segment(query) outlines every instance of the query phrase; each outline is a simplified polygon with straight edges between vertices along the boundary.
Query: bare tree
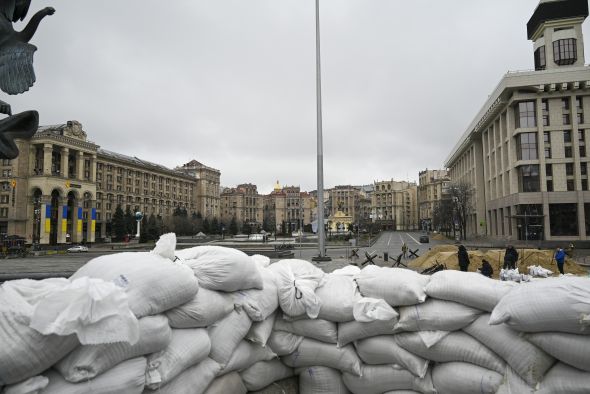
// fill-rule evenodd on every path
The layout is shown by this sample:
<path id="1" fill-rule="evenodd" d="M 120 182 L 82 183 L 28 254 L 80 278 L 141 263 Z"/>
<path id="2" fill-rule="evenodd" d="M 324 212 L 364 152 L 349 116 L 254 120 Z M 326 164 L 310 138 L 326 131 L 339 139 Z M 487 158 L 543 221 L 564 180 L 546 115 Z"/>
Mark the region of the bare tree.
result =
<path id="1" fill-rule="evenodd" d="M 466 239 L 467 216 L 472 213 L 473 207 L 472 196 L 473 198 L 473 189 L 470 183 L 464 182 L 459 182 L 457 183 L 451 183 L 448 190 L 451 197 L 455 222 L 458 222 L 460 231 L 461 239 Z"/>

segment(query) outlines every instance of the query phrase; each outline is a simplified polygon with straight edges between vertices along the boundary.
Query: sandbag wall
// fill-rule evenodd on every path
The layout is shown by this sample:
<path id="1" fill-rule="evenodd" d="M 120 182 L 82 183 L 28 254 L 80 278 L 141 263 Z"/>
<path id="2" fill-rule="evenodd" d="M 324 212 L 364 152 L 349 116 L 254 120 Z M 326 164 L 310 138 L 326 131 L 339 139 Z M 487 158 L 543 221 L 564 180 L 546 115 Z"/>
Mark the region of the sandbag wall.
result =
<path id="1" fill-rule="evenodd" d="M 6 394 L 50 393 L 243 393 L 260 390 L 276 381 L 298 375 L 300 393 L 586 393 L 590 384 L 590 279 L 565 277 L 518 284 L 488 279 L 478 274 L 444 270 L 429 277 L 408 270 L 370 266 L 361 271 L 354 266 L 326 274 L 306 260 L 283 260 L 273 264 L 263 256 L 248 256 L 234 249 L 209 246 L 174 251 L 175 242 L 167 238 L 167 246 L 152 253 L 120 253 L 93 259 L 68 280 L 6 282 L 0 289 L 0 385 Z M 88 278 L 113 283 L 125 293 L 130 316 L 99 307 L 102 293 L 88 285 L 94 299 L 86 305 L 63 297 L 64 291 Z M 77 319 L 64 319 L 76 313 Z M 116 341 L 123 336 L 128 342 Z"/>

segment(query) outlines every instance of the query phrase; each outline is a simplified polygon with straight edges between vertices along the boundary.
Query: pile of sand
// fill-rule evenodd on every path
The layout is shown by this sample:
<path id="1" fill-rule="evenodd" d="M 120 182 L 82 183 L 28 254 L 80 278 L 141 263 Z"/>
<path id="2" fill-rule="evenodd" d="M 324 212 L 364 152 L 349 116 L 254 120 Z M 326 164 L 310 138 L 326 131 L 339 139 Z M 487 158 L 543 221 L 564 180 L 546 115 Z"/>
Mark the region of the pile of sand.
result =
<path id="1" fill-rule="evenodd" d="M 432 234 L 431 239 L 440 241 L 442 240 L 446 240 L 447 238 L 443 235 L 439 233 L 435 234 Z"/>
<path id="2" fill-rule="evenodd" d="M 446 265 L 447 269 L 459 270 L 457 254 L 457 247 L 453 245 L 439 245 L 434 247 L 426 253 L 408 264 L 409 267 L 415 269 L 419 272 L 438 263 Z M 528 266 L 534 265 L 538 265 L 559 274 L 556 264 L 553 258 L 554 250 L 527 249 L 517 249 L 519 256 L 517 264 L 520 273 L 528 273 Z M 487 260 L 494 269 L 494 273 L 493 277 L 498 278 L 501 269 L 503 265 L 505 250 L 494 249 L 483 251 L 477 249 L 475 250 L 468 250 L 470 261 L 468 271 L 474 272 L 481 267 L 483 259 Z M 564 269 L 566 273 L 583 276 L 588 275 L 588 270 L 569 258 L 566 258 Z"/>

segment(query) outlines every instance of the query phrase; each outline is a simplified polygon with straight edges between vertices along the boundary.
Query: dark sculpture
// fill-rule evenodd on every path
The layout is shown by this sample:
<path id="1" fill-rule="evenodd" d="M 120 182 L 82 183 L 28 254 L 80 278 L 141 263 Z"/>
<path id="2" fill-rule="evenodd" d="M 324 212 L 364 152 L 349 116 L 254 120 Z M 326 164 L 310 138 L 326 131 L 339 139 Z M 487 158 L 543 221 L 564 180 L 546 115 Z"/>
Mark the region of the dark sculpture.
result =
<path id="1" fill-rule="evenodd" d="M 14 30 L 13 23 L 25 18 L 31 2 L 30 0 L 0 0 L 0 89 L 10 95 L 20 94 L 28 90 L 35 83 L 35 76 L 33 66 L 33 55 L 37 48 L 29 42 L 35 33 L 42 19 L 47 16 L 54 14 L 55 10 L 51 7 L 47 7 L 37 12 L 22 31 L 18 32 Z M 37 111 L 28 111 L 12 116 L 10 104 L 0 100 L 0 112 L 10 116 L 0 121 L 0 158 L 11 159 L 18 157 L 18 150 L 13 140 L 15 138 L 30 138 L 38 129 L 39 117 Z"/>

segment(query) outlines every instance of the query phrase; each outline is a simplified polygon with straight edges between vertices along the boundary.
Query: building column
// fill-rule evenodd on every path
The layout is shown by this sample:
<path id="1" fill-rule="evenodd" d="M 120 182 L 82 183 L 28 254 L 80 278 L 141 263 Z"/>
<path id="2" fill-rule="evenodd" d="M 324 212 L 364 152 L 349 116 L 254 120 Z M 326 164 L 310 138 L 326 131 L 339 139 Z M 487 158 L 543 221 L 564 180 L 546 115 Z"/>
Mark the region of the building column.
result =
<path id="1" fill-rule="evenodd" d="M 28 172 L 30 176 L 32 176 L 36 175 L 34 169 L 35 171 L 36 151 L 36 145 L 32 144 L 30 144 L 29 149 L 29 159 L 28 166 L 29 164 Z"/>
<path id="2" fill-rule="evenodd" d="M 547 240 L 551 240 L 552 238 L 550 230 L 550 216 L 548 199 L 544 198 L 543 205 L 543 212 L 544 216 L 543 220 L 544 232 L 544 239 Z"/>
<path id="3" fill-rule="evenodd" d="M 87 234 L 86 241 L 90 243 L 94 243 L 96 238 L 96 200 L 92 200 L 89 208 L 87 222 Z"/>
<path id="4" fill-rule="evenodd" d="M 77 205 L 73 207 L 72 218 L 72 224 L 73 222 L 71 238 L 72 243 L 78 243 L 82 242 L 83 238 L 83 232 L 82 234 L 83 226 L 83 209 L 79 202 L 77 202 Z"/>
<path id="5" fill-rule="evenodd" d="M 80 151 L 76 151 L 76 169 L 77 175 L 76 173 L 76 178 L 80 181 L 84 180 L 84 152 Z"/>
<path id="6" fill-rule="evenodd" d="M 69 148 L 65 147 L 61 147 L 61 155 L 60 172 L 60 176 L 66 178 L 68 177 L 69 155 Z"/>
<path id="7" fill-rule="evenodd" d="M 51 169 L 52 159 L 53 145 L 51 144 L 44 144 L 43 147 L 43 175 L 46 176 L 51 176 L 52 174 Z"/>
<path id="8" fill-rule="evenodd" d="M 57 244 L 66 244 L 67 225 L 68 209 L 67 203 L 67 199 L 64 205 L 60 206 L 58 210 L 58 221 Z"/>
<path id="9" fill-rule="evenodd" d="M 92 154 L 91 156 L 90 163 L 90 182 L 96 182 L 97 166 L 97 156 L 96 154 Z"/>
<path id="10" fill-rule="evenodd" d="M 584 205 L 583 192 L 579 191 L 577 192 L 578 198 L 577 206 L 578 222 L 578 231 L 579 239 L 581 240 L 585 240 L 587 236 L 586 232 L 585 223 L 585 216 Z M 579 160 L 578 163 L 579 165 Z"/>
<path id="11" fill-rule="evenodd" d="M 42 202 L 40 206 L 41 211 L 40 214 L 40 231 L 39 244 L 50 244 L 51 219 L 51 196 L 42 196 Z"/>

